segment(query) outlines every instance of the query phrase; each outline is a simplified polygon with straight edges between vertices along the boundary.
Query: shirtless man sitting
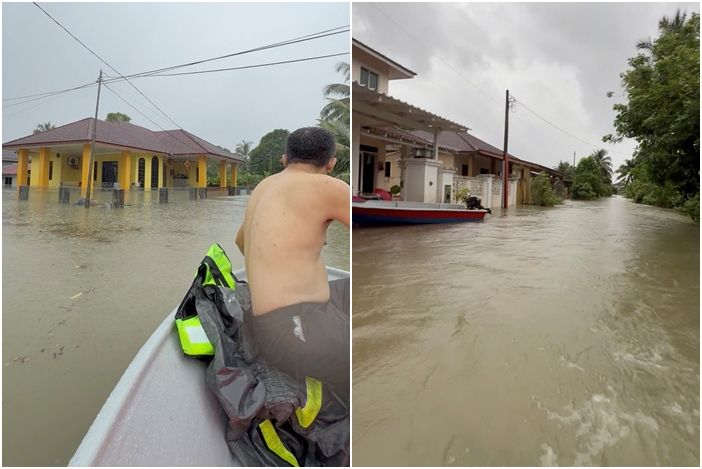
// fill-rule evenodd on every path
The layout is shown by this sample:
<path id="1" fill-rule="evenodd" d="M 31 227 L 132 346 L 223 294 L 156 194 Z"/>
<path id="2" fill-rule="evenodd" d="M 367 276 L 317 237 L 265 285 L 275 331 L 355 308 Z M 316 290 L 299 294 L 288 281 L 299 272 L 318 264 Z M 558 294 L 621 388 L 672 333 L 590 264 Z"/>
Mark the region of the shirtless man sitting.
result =
<path id="1" fill-rule="evenodd" d="M 350 189 L 345 182 L 327 175 L 335 165 L 336 141 L 331 133 L 319 127 L 299 128 L 289 135 L 283 160 L 284 170 L 263 180 L 252 193 L 246 209 L 245 217 L 235 242 L 244 256 L 254 315 L 253 326 L 261 355 L 268 363 L 302 381 L 309 376 L 329 385 L 342 397 L 349 397 L 349 306 L 349 279 L 329 282 L 321 254 L 325 241 L 327 228 L 334 219 L 350 226 Z"/>

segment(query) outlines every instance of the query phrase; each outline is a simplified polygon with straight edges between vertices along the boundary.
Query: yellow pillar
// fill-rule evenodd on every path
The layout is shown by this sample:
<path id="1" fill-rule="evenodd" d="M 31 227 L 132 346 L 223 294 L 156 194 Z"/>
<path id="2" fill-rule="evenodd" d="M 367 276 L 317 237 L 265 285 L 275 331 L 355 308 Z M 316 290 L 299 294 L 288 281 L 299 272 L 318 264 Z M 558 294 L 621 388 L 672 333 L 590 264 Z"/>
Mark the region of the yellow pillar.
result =
<path id="1" fill-rule="evenodd" d="M 165 187 L 165 168 L 164 161 L 162 156 L 158 156 L 158 187 L 159 189 Z"/>
<path id="2" fill-rule="evenodd" d="M 28 171 L 29 149 L 20 149 L 18 152 L 17 180 L 17 186 L 21 186 L 28 185 L 27 180 L 28 175 Z"/>
<path id="3" fill-rule="evenodd" d="M 220 161 L 219 175 L 220 187 L 221 188 L 226 188 L 227 184 L 226 169 L 226 162 L 224 161 Z"/>
<path id="4" fill-rule="evenodd" d="M 49 148 L 41 147 L 39 150 L 39 156 L 36 163 L 33 164 L 33 168 L 37 173 L 36 185 L 40 187 L 48 187 L 49 179 L 48 181 L 49 171 L 49 160 L 50 156 L 49 152 Z"/>
<path id="5" fill-rule="evenodd" d="M 151 190 L 152 167 L 152 157 L 147 156 L 145 159 L 144 183 L 144 190 L 147 191 Z"/>
<path id="6" fill-rule="evenodd" d="M 81 196 L 86 197 L 89 174 L 90 157 L 91 149 L 91 144 L 84 144 L 83 147 L 81 166 L 82 171 L 81 184 Z"/>
<path id="7" fill-rule="evenodd" d="M 235 164 L 231 164 L 231 187 L 237 187 L 237 165 Z"/>
<path id="8" fill-rule="evenodd" d="M 131 152 L 128 150 L 123 150 L 121 153 L 121 157 L 118 166 L 118 180 L 120 188 L 123 189 L 129 190 L 131 183 Z"/>
<path id="9" fill-rule="evenodd" d="M 188 184 L 187 182 L 188 187 L 196 187 L 197 185 L 197 181 L 195 177 L 196 173 L 196 168 L 195 164 L 194 164 L 188 160 L 187 160 L 189 164 L 186 169 L 188 178 L 187 177 L 188 182 Z"/>
<path id="10" fill-rule="evenodd" d="M 198 158 L 198 176 L 197 187 L 203 188 L 207 186 L 207 157 L 201 154 Z"/>

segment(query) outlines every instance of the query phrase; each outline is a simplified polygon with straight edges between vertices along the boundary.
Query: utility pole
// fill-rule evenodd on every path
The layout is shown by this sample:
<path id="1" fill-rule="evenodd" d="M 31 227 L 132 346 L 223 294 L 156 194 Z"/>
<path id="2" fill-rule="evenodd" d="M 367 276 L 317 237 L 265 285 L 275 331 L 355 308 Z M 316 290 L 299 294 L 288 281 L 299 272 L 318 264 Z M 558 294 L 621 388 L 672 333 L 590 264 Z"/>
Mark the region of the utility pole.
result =
<path id="1" fill-rule="evenodd" d="M 85 203 L 84 205 L 86 209 L 90 207 L 91 187 L 93 179 L 93 169 L 95 157 L 96 133 L 98 122 L 98 113 L 100 96 L 102 77 L 102 70 L 100 70 L 98 81 L 98 88 L 96 106 L 94 124 L 92 129 L 91 142 L 91 151 L 89 161 L 89 166 L 87 186 Z"/>
<path id="2" fill-rule="evenodd" d="M 576 155 L 576 151 L 574 151 L 573 158 L 573 166 L 575 169 Z"/>
<path id="3" fill-rule="evenodd" d="M 502 207 L 507 210 L 508 206 L 508 190 L 509 176 L 508 172 L 509 168 L 508 149 L 509 118 L 510 100 L 509 90 L 506 90 L 505 115 L 504 140 L 503 153 L 503 202 Z"/>

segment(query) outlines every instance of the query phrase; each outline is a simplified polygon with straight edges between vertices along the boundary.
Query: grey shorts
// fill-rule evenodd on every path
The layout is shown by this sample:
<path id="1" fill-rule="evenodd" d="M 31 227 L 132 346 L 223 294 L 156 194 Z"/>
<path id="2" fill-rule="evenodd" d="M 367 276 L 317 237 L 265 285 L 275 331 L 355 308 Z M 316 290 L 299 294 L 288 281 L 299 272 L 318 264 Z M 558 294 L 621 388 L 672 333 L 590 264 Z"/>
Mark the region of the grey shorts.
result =
<path id="1" fill-rule="evenodd" d="M 253 318 L 253 328 L 260 355 L 270 364 L 302 382 L 309 376 L 318 380 L 330 387 L 342 398 L 348 400 L 350 392 L 350 322 L 349 318 L 350 304 L 350 279 L 342 279 L 329 282 L 330 290 L 330 300 L 325 303 L 302 303 L 281 308 Z"/>

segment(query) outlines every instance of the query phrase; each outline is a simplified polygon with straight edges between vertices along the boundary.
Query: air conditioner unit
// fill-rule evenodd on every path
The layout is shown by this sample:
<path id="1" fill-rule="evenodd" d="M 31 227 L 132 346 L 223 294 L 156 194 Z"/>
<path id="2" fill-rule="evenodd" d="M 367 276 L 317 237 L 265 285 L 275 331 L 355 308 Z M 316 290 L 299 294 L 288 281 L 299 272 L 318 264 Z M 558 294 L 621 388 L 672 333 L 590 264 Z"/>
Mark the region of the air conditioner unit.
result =
<path id="1" fill-rule="evenodd" d="M 69 167 L 76 169 L 79 168 L 79 158 L 75 156 L 72 156 L 68 158 L 68 163 Z"/>

